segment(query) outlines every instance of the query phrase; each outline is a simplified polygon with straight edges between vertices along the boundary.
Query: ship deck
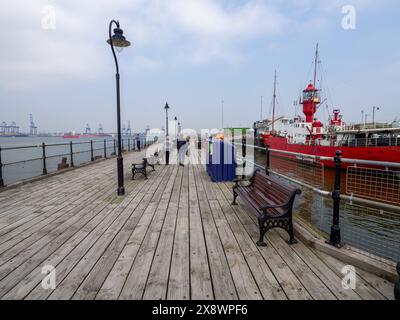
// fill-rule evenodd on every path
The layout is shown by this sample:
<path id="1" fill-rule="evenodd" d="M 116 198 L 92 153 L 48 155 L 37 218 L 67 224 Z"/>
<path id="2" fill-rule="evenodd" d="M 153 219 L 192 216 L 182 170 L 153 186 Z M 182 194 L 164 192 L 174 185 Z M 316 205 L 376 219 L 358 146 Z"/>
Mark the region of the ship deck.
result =
<path id="1" fill-rule="evenodd" d="M 0 298 L 5 299 L 196 299 L 280 299 L 329 299 L 393 299 L 393 284 L 366 271 L 357 270 L 357 285 L 355 290 L 343 290 L 341 270 L 345 263 L 300 242 L 289 247 L 286 234 L 275 230 L 267 233 L 267 248 L 254 245 L 258 235 L 257 219 L 248 213 L 243 205 L 231 206 L 232 197 L 229 183 L 212 184 L 202 165 L 188 165 L 184 168 L 173 165 L 156 167 L 156 172 L 151 173 L 148 180 L 139 178 L 135 181 L 130 180 L 128 164 L 137 161 L 144 156 L 139 153 L 125 154 L 125 175 L 126 197 L 116 198 L 116 170 L 115 159 L 110 159 L 0 192 Z M 56 288 L 52 290 L 42 288 L 43 269 L 45 265 L 55 266 Z"/>

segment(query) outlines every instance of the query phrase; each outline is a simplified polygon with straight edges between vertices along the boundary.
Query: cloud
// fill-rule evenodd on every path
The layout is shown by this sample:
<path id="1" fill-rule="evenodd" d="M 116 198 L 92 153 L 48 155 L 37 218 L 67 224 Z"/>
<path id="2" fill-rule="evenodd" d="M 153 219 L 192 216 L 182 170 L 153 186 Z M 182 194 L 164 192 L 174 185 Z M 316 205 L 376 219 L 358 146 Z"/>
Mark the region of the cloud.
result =
<path id="1" fill-rule="evenodd" d="M 119 18 L 128 38 L 133 42 L 133 49 L 129 55 L 124 55 L 125 62 L 132 68 L 155 69 L 170 64 L 202 64 L 214 61 L 222 61 L 228 63 L 238 63 L 245 58 L 248 43 L 255 40 L 266 41 L 288 32 L 302 32 L 308 28 L 325 28 L 328 12 L 335 10 L 347 1 L 281 0 L 262 1 L 258 0 L 237 1 L 225 0 L 76 0 L 57 1 L 41 0 L 30 1 L 18 0 L 0 2 L 0 41 L 7 44 L 0 52 L 0 88 L 26 88 L 72 80 L 92 80 L 102 75 L 112 67 L 109 49 L 105 44 L 108 23 L 111 18 Z M 52 30 L 45 30 L 40 26 L 44 17 L 43 8 L 50 5 L 55 8 L 56 28 Z M 376 1 L 366 0 L 353 0 L 354 5 L 362 7 L 373 6 Z"/>

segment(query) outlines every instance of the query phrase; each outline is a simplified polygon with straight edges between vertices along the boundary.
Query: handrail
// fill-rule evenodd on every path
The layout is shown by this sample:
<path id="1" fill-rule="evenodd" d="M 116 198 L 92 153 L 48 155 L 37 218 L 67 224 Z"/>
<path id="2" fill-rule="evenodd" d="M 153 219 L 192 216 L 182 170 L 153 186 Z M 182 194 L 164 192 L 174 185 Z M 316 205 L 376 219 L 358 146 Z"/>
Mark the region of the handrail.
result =
<path id="1" fill-rule="evenodd" d="M 74 155 L 90 153 L 90 161 L 95 161 L 97 156 L 94 152 L 103 151 L 105 152 L 100 156 L 106 158 L 112 149 L 111 155 L 115 155 L 116 151 L 116 139 L 98 139 L 96 140 L 92 140 L 77 142 L 70 141 L 67 143 L 53 143 L 49 144 L 43 143 L 36 145 L 5 147 L 0 147 L 0 188 L 4 187 L 3 170 L 4 167 L 36 161 L 42 161 L 42 169 L 43 175 L 47 175 L 47 160 L 64 157 L 69 157 L 71 167 L 75 167 L 74 159 Z M 3 163 L 2 154 L 5 151 L 21 150 L 24 149 L 36 149 L 42 156 Z M 123 146 L 125 141 L 124 151 L 130 152 L 136 150 L 137 141 L 139 141 L 139 137 L 127 137 L 122 139 Z M 51 154 L 47 149 L 52 147 L 67 147 L 64 152 L 56 154 Z M 148 147 L 157 141 L 156 139 L 144 140 L 144 147 Z M 88 149 L 82 150 L 74 150 L 74 146 L 78 145 L 89 145 Z M 98 147 L 99 143 L 103 146 Z"/>
<path id="2" fill-rule="evenodd" d="M 384 210 L 392 211 L 400 213 L 400 207 L 395 205 L 387 204 L 382 202 L 378 202 L 358 197 L 341 194 L 341 199 L 349 201 L 353 203 L 363 204 L 364 205 L 368 205 Z M 332 192 L 331 192 L 317 188 L 305 183 L 293 178 L 284 175 L 271 169 L 269 171 L 276 175 L 289 181 L 297 184 L 303 187 L 305 187 L 317 193 L 322 196 L 330 198 L 332 196 Z M 265 168 L 258 164 L 257 164 L 249 160 L 245 160 L 252 164 L 256 167 L 260 169 L 265 170 Z"/>
<path id="3" fill-rule="evenodd" d="M 400 168 L 400 163 L 390 162 L 377 161 L 369 160 L 362 160 L 346 158 L 341 158 L 342 162 L 346 163 L 361 164 L 384 167 L 389 167 Z M 298 156 L 317 160 L 328 161 L 334 161 L 335 157 L 318 156 L 307 154 L 294 152 L 268 148 L 269 151 L 272 152 L 290 155 Z M 259 146 L 245 144 L 246 148 L 247 147 L 263 150 L 267 149 Z M 239 144 L 235 142 L 234 142 L 234 144 Z"/>

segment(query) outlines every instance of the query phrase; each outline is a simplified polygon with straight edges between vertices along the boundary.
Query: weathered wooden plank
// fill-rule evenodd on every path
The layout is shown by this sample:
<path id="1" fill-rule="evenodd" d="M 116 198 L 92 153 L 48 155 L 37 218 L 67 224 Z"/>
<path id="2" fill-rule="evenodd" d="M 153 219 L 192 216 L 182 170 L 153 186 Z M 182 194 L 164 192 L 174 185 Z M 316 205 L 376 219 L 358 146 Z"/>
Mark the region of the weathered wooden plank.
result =
<path id="1" fill-rule="evenodd" d="M 310 300 L 312 297 L 287 264 L 272 246 L 265 247 L 258 247 L 258 249 L 268 265 L 269 265 L 279 283 L 287 296 L 291 300 Z M 254 242 L 258 240 L 259 230 L 255 223 L 246 212 L 244 206 L 234 206 L 233 209 L 238 219 Z M 231 186 L 221 184 L 221 188 L 224 192 L 227 199 L 232 199 Z"/>
<path id="2" fill-rule="evenodd" d="M 220 205 L 231 228 L 255 279 L 264 299 L 269 300 L 286 300 L 287 298 L 282 288 L 276 279 L 270 268 L 258 250 L 254 242 L 248 234 L 237 218 L 234 211 L 227 200 L 219 200 Z"/>
<path id="3" fill-rule="evenodd" d="M 189 222 L 188 193 L 188 168 L 187 166 L 183 169 L 183 177 L 180 196 L 174 242 L 170 271 L 167 296 L 168 300 L 190 300 L 190 277 L 189 254 Z"/>
<path id="4" fill-rule="evenodd" d="M 96 299 L 102 300 L 107 299 L 111 299 L 115 300 L 118 299 L 125 282 L 136 256 L 142 243 L 152 219 L 157 206 L 157 200 L 160 197 L 151 193 L 147 193 L 145 197 L 146 200 L 142 201 L 140 210 L 142 214 L 140 219 L 133 232 L 129 238 L 126 244 L 105 280 L 96 297 Z M 157 184 L 162 188 L 165 184 L 158 182 Z M 157 189 L 152 191 L 155 193 Z M 155 195 L 157 199 L 153 199 Z"/>
<path id="5" fill-rule="evenodd" d="M 111 172 L 112 169 L 110 168 L 108 163 L 105 162 L 96 164 L 96 166 L 90 166 L 82 168 L 79 168 L 73 171 L 67 172 L 62 175 L 52 176 L 45 180 L 33 182 L 17 188 L 15 188 L 1 192 L 0 194 L 8 194 L 8 201 L 4 201 L 4 208 L 12 208 L 27 202 L 34 204 L 41 202 L 41 198 L 50 199 L 63 190 L 71 190 L 74 185 L 85 183 L 94 178 L 92 173 L 99 173 L 103 167 L 105 172 Z"/>
<path id="6" fill-rule="evenodd" d="M 374 287 L 365 280 L 360 274 L 356 268 L 356 286 L 355 291 L 359 294 L 362 299 L 367 300 L 385 300 L 386 298 Z M 341 271 L 347 264 L 336 259 L 326 254 L 315 249 L 311 249 L 317 256 L 321 258 L 322 261 L 341 278 L 345 277 L 344 276 Z"/>
<path id="7" fill-rule="evenodd" d="M 140 248 L 120 294 L 119 299 L 130 300 L 137 300 L 142 299 L 148 276 L 154 256 L 163 226 L 174 182 L 176 178 L 177 168 L 176 165 L 163 193 L 162 199 L 158 203 L 153 219 Z"/>
<path id="8" fill-rule="evenodd" d="M 146 300 L 162 300 L 166 299 L 171 257 L 172 253 L 175 230 L 179 203 L 179 198 L 183 174 L 183 170 L 179 170 L 175 181 L 164 224 L 164 226 L 161 232 L 160 238 L 148 278 L 143 297 Z"/>
<path id="9" fill-rule="evenodd" d="M 257 300 L 262 299 L 259 289 L 256 282 L 235 238 L 227 222 L 222 215 L 222 210 L 217 200 L 209 200 L 211 210 L 222 242 L 235 284 L 239 298 L 245 300 Z"/>
<path id="10" fill-rule="evenodd" d="M 50 260 L 57 264 L 57 275 L 58 282 L 61 282 L 74 268 L 79 261 L 86 260 L 84 256 L 88 251 L 104 233 L 107 228 L 115 221 L 116 217 L 126 210 L 126 206 L 120 205 L 118 206 L 118 202 L 116 203 L 112 203 L 107 211 L 107 218 L 102 221 L 94 230 L 90 230 L 89 235 L 75 247 L 71 247 L 68 242 L 63 249 L 51 256 Z M 29 294 L 28 299 L 44 299 L 52 292 L 47 292 L 41 289 L 40 284 Z M 132 201 L 133 194 L 125 198 Z M 139 201 L 135 196 L 133 201 Z M 145 188 L 149 187 L 145 183 Z M 142 194 L 139 191 L 138 195 Z M 62 260 L 58 265 L 57 263 Z"/>
<path id="11" fill-rule="evenodd" d="M 203 169 L 201 165 L 195 166 L 195 173 L 196 185 L 204 231 L 204 236 L 206 241 L 208 258 L 212 280 L 214 294 L 214 298 L 218 300 L 223 300 L 238 299 L 238 297 L 235 286 L 225 254 L 211 211 L 201 179 L 200 174 Z"/>
<path id="12" fill-rule="evenodd" d="M 121 230 L 131 216 L 133 212 L 122 207 L 117 207 L 116 211 L 122 211 L 117 218 L 107 230 L 101 236 L 72 270 L 57 287 L 48 298 L 51 299 L 70 299 L 84 280 L 87 275 L 99 259 L 116 236 Z M 159 186 L 161 189 L 165 184 L 162 182 Z"/>
<path id="13" fill-rule="evenodd" d="M 104 206 L 98 205 L 91 210 L 95 212 L 100 211 L 88 224 L 84 226 L 72 237 L 61 246 L 53 253 L 50 252 L 47 247 L 46 247 L 33 257 L 22 264 L 0 282 L 0 296 L 3 299 L 23 299 L 41 280 L 43 276 L 40 269 L 45 265 L 50 265 L 55 266 L 70 252 L 83 241 L 84 238 L 100 223 L 110 218 L 108 210 L 103 210 L 106 205 L 102 205 Z"/>
<path id="14" fill-rule="evenodd" d="M 192 300 L 204 300 L 213 299 L 213 293 L 207 253 L 201 216 L 196 187 L 193 170 L 192 164 L 189 168 L 189 223 L 190 263 L 191 296 Z"/>
<path id="15" fill-rule="evenodd" d="M 334 272 L 317 256 L 308 248 L 301 242 L 299 243 L 290 247 L 308 266 L 312 271 L 329 289 L 333 293 L 337 299 L 342 300 L 360 300 L 361 298 L 355 291 L 351 290 L 344 290 L 341 283 L 343 279 Z M 281 238 L 281 240 L 285 239 L 285 241 L 288 237 L 284 230 L 274 230 L 271 232 L 278 234 Z"/>

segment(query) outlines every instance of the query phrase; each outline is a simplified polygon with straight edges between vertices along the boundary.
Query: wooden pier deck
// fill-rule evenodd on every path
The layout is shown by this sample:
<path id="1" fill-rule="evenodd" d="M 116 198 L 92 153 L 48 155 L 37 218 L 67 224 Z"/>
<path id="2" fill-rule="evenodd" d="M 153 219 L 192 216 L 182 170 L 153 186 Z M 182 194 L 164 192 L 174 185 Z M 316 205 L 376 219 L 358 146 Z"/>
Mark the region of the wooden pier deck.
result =
<path id="1" fill-rule="evenodd" d="M 341 269 L 345 264 L 301 243 L 290 246 L 286 243 L 286 234 L 274 230 L 267 234 L 268 247 L 260 248 L 255 245 L 258 229 L 255 219 L 247 213 L 244 206 L 231 206 L 232 196 L 228 184 L 212 184 L 201 165 L 175 166 L 161 166 L 145 180 L 140 177 L 135 181 L 130 180 L 129 164 L 141 158 L 143 154 L 133 153 L 125 155 L 125 175 L 126 197 L 116 198 L 116 164 L 114 158 L 15 188 L 0 192 L 0 299 L 227 299 L 393 299 L 393 284 L 365 271 L 357 270 L 357 286 L 355 290 L 343 290 Z M 42 269 L 46 264 L 56 267 L 56 290 L 42 289 Z"/>

